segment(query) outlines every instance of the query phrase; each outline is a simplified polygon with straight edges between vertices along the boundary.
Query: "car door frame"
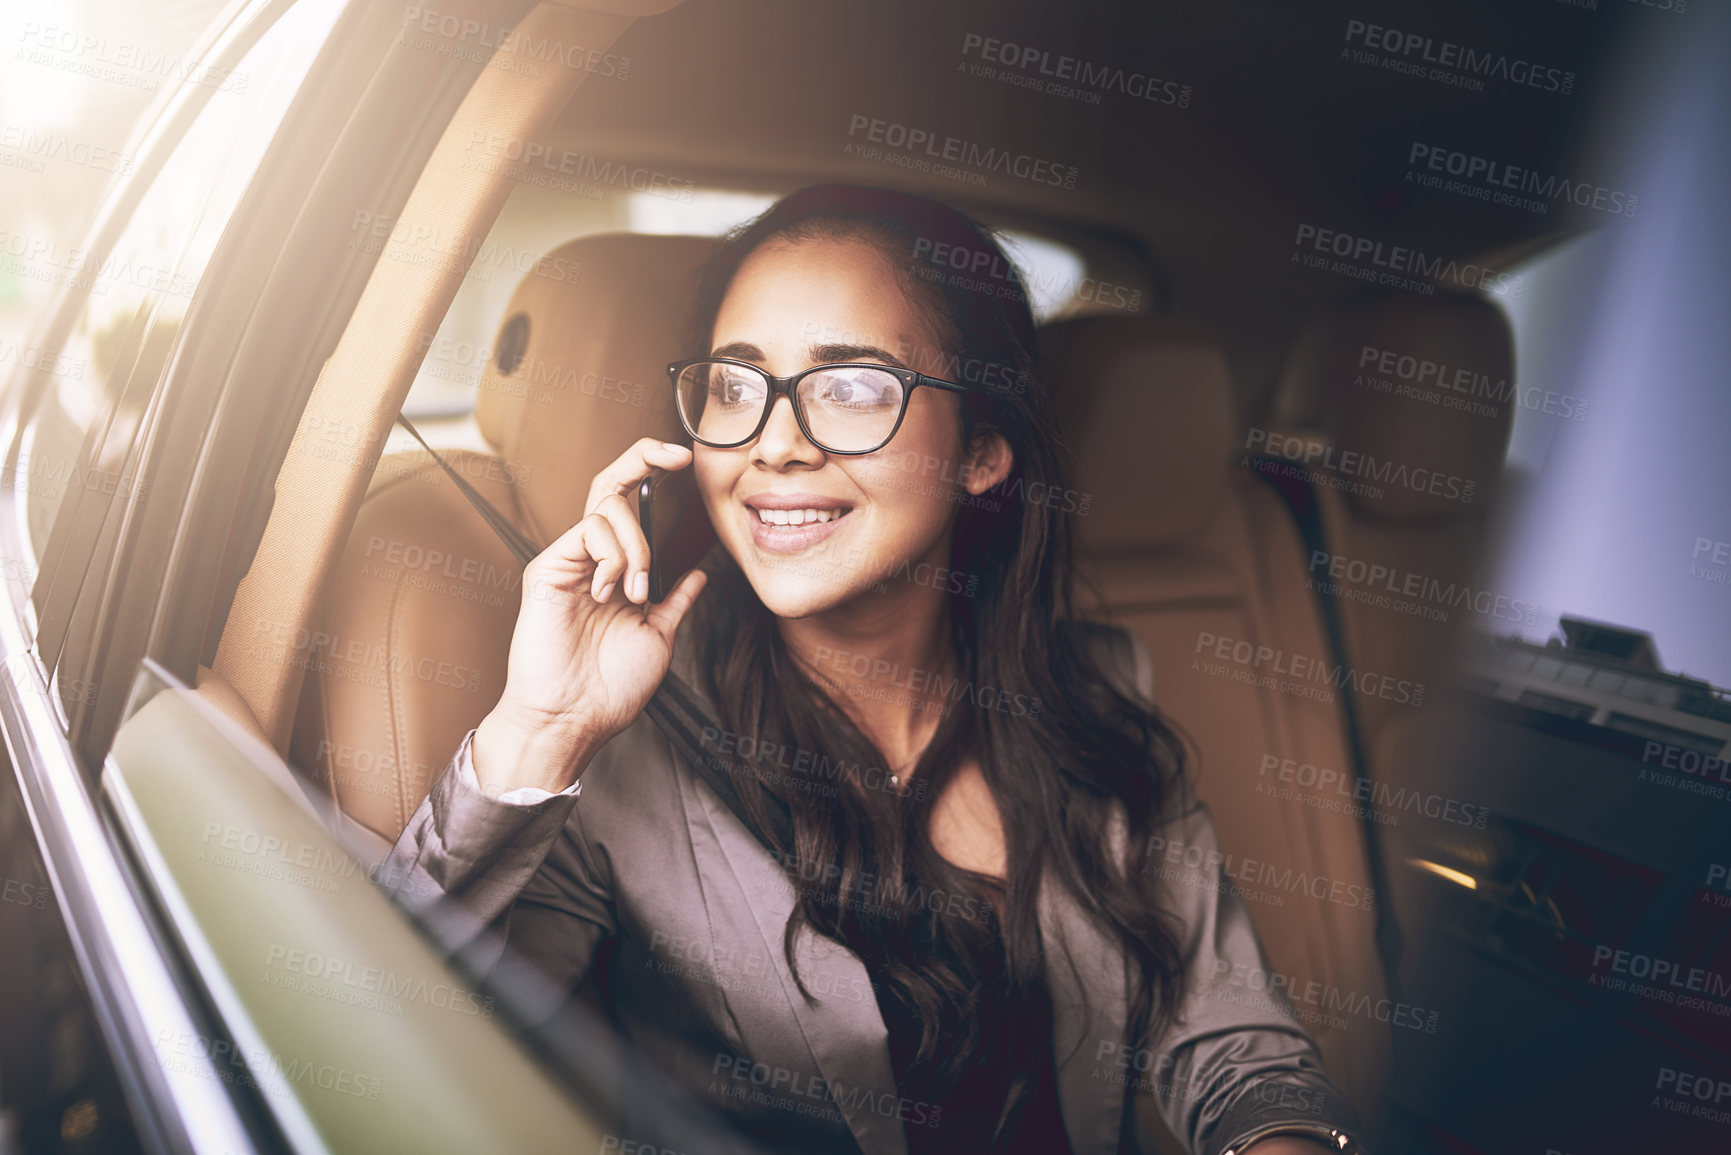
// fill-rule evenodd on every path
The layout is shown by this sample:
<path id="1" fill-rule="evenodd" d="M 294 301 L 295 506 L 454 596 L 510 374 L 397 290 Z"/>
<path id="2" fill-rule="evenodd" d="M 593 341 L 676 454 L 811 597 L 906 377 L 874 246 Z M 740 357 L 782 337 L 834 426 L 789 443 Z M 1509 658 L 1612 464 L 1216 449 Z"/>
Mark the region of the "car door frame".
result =
<path id="1" fill-rule="evenodd" d="M 192 683 L 229 558 L 250 556 L 248 525 L 262 524 L 263 514 L 243 502 L 261 489 L 256 474 L 292 433 L 296 413 L 346 322 L 376 259 L 331 226 L 352 205 L 401 206 L 453 111 L 482 68 L 426 53 L 388 51 L 404 22 L 404 8 L 381 0 L 355 0 L 339 18 L 227 225 L 201 284 L 223 289 L 196 294 L 128 463 L 151 493 L 148 502 L 118 496 L 102 511 L 104 534 L 83 572 L 59 574 L 58 559 L 45 559 L 37 580 L 78 582 L 76 607 L 54 661 L 41 661 L 26 583 L 9 579 L 12 613 L 0 612 L 0 729 L 99 1025 L 142 1142 L 157 1151 L 254 1151 L 265 1133 L 252 1105 L 232 1091 L 208 1053 L 177 1056 L 173 1069 L 162 1060 L 161 1041 L 185 1037 L 221 1042 L 223 1035 L 143 893 L 92 790 L 95 771 L 126 706 L 124 692 L 152 646 L 166 669 Z M 122 232 L 136 204 L 203 106 L 184 92 L 159 103 L 135 172 L 111 192 L 86 251 L 98 262 Z M 229 69 L 290 5 L 289 0 L 250 0 L 227 9 L 205 41 L 207 65 Z M 510 21 L 528 0 L 459 0 L 441 6 L 458 16 Z M 275 354 L 284 387 L 244 396 L 237 371 Z M 64 341 L 78 301 L 62 295 L 42 332 L 57 348 Z M 32 394 L 16 388 L 6 398 L 0 429 L 15 432 Z M 11 513 L 0 514 L 0 549 L 21 557 L 23 536 Z M 290 293 L 288 281 L 310 275 L 326 277 L 326 293 Z M 70 684 L 107 685 L 116 693 L 66 696 L 58 688 Z"/>

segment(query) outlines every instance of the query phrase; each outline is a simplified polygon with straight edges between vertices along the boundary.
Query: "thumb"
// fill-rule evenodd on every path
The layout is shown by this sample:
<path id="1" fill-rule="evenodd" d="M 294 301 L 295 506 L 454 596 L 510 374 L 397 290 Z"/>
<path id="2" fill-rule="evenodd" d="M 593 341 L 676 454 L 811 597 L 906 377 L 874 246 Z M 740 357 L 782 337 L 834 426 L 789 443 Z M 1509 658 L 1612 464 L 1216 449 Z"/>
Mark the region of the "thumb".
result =
<path id="1" fill-rule="evenodd" d="M 699 569 L 693 569 L 682 578 L 664 600 L 648 609 L 645 620 L 671 647 L 676 629 L 707 583 L 707 574 Z"/>

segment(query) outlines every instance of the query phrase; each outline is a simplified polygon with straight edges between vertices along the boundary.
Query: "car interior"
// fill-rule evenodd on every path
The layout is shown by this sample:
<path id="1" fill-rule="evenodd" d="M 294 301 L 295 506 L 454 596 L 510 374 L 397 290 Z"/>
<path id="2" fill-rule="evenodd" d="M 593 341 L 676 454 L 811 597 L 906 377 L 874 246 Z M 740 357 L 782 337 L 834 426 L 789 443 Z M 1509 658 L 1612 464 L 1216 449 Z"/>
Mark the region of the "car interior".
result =
<path id="1" fill-rule="evenodd" d="M 1489 416 L 1411 404 L 1358 383 L 1363 348 L 1376 346 L 1513 380 L 1516 336 L 1497 297 L 1440 286 L 1433 294 L 1379 292 L 1297 264 L 1291 235 L 1307 222 L 1385 237 L 1507 269 L 1581 232 L 1544 216 L 1459 212 L 1416 197 L 1400 177 L 1410 140 L 1461 137 L 1510 152 L 1580 137 L 1580 105 L 1463 108 L 1446 89 L 1407 85 L 1366 106 L 1352 66 L 1335 63 L 1312 15 L 1266 6 L 1248 38 L 1219 7 L 1099 16 L 1060 5 L 1022 16 L 1024 36 L 1083 55 L 1115 58 L 1132 42 L 1196 93 L 1186 108 L 1149 107 L 1110 95 L 1083 117 L 1063 99 L 1016 102 L 1019 147 L 1077 165 L 1076 189 L 994 175 L 976 182 L 884 162 L 857 150 L 861 123 L 1000 125 L 1013 91 L 966 75 L 967 36 L 1001 19 L 984 5 L 928 12 L 911 3 L 828 9 L 776 0 L 614 3 L 607 14 L 542 2 L 524 24 L 632 60 L 629 80 L 562 69 L 481 72 L 399 214 L 354 219 L 383 252 L 294 433 L 255 558 L 239 583 L 213 659 L 199 670 L 198 694 L 304 774 L 303 788 L 336 806 L 351 846 L 376 863 L 503 687 L 522 567 L 445 471 L 447 464 L 539 546 L 580 519 L 590 477 L 639 437 L 680 439 L 664 366 L 686 348 L 697 272 L 723 233 L 783 193 L 819 180 L 886 184 L 947 200 L 1009 236 L 1038 299 L 1043 369 L 1059 392 L 1071 487 L 1087 501 L 1075 524 L 1087 614 L 1131 628 L 1154 658 L 1155 702 L 1186 736 L 1192 771 L 1276 972 L 1289 986 L 1397 998 L 1399 934 L 1387 909 L 1390 861 L 1373 816 L 1270 800 L 1283 761 L 1321 769 L 1338 781 L 1400 788 L 1422 751 L 1412 698 L 1445 697 L 1464 622 L 1389 613 L 1340 594 L 1328 571 L 1335 558 L 1466 583 L 1477 580 L 1493 543 L 1514 407 Z M 1371 1016 L 1308 1016 L 1328 1071 L 1368 1116 L 1385 1101 L 1391 1032 Z M 1295 447 L 1408 460 L 1469 484 L 1469 501 L 1404 488 L 1341 484 L 1292 466 Z M 1586 69 L 1609 56 L 1612 23 L 1561 25 L 1536 12 L 1495 18 Z M 1313 681 L 1299 690 L 1245 652 L 1341 667 L 1406 685 L 1391 695 Z M 1255 883 L 1262 864 L 1364 896 L 1351 904 Z M 446 465 L 394 427 L 399 411 L 411 417 Z"/>

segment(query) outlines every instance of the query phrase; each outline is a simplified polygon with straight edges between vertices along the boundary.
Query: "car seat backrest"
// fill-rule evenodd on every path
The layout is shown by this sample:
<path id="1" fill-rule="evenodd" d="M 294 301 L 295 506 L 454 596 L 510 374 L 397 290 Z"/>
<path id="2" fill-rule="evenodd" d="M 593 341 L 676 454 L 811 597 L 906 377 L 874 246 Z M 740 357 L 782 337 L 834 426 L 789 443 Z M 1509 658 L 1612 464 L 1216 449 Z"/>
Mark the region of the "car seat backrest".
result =
<path id="1" fill-rule="evenodd" d="M 291 745 L 291 760 L 316 775 L 347 814 L 386 840 L 394 840 L 462 739 L 497 702 L 505 683 L 508 648 L 522 592 L 520 565 L 425 450 L 383 457 L 323 601 Z M 453 468 L 542 548 L 582 517 L 592 476 L 639 437 L 680 438 L 664 366 L 684 353 L 699 267 L 717 242 L 699 237 L 604 235 L 576 240 L 551 251 L 522 279 L 505 312 L 480 384 L 474 418 L 492 453 L 457 450 L 440 452 Z"/>
<path id="2" fill-rule="evenodd" d="M 1457 293 L 1428 298 L 1403 294 L 1359 300 L 1314 317 L 1288 354 L 1271 406 L 1271 428 L 1304 431 L 1298 440 L 1326 455 L 1311 454 L 1325 549 L 1307 562 L 1308 576 L 1339 602 L 1348 660 L 1357 670 L 1423 687 L 1427 699 L 1450 668 L 1465 629 L 1475 624 L 1506 633 L 1529 608 L 1486 587 L 1485 549 L 1488 521 L 1500 494 L 1502 466 L 1519 397 L 1510 324 L 1490 299 Z M 1386 743 L 1385 727 L 1412 714 L 1414 707 L 1398 695 L 1362 697 L 1360 713 L 1367 753 Z M 1400 766 L 1372 756 L 1373 771 L 1388 781 Z"/>
<path id="3" fill-rule="evenodd" d="M 1309 677 L 1327 653 L 1314 602 L 1304 586 L 1304 550 L 1278 498 L 1245 467 L 1226 357 L 1205 332 L 1176 322 L 1104 318 L 1061 322 L 1045 330 L 1041 340 L 1059 392 L 1063 432 L 1078 458 L 1073 480 L 1089 510 L 1077 523 L 1080 566 L 1097 600 L 1092 610 L 1136 631 L 1154 659 L 1156 705 L 1191 739 L 1198 792 L 1210 808 L 1226 855 L 1221 883 L 1242 892 L 1281 985 L 1329 992 L 1377 1002 L 1383 991 L 1362 831 L 1346 814 L 1297 801 L 1289 780 L 1299 765 L 1341 774 L 1347 767 L 1342 725 L 1332 688 Z M 1330 1073 L 1362 1104 L 1373 1101 L 1385 1063 L 1386 1027 L 1363 1016 L 1321 1016 L 1300 1002 L 1300 1018 L 1317 1040 Z M 1186 873 L 1185 848 L 1169 848 L 1153 865 L 1169 878 Z M 1272 976 L 1240 976 L 1243 983 L 1268 982 Z"/>

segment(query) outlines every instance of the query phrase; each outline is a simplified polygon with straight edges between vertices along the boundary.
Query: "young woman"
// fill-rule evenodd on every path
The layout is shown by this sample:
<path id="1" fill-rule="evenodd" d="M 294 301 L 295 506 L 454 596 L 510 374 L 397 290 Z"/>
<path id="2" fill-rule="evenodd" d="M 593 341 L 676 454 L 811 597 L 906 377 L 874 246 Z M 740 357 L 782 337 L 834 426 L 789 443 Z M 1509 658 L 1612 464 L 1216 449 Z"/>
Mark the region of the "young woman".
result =
<path id="1" fill-rule="evenodd" d="M 594 971 L 610 1014 L 640 1050 L 774 1151 L 1111 1153 L 1137 1149 L 1135 1099 L 1144 1094 L 1191 1152 L 1284 1155 L 1350 1148 L 1353 1112 L 1323 1073 L 1310 1039 L 1278 1001 L 1225 983 L 1234 966 L 1267 968 L 1244 906 L 1212 877 L 1165 880 L 1143 868 L 1157 845 L 1214 851 L 1214 829 L 1181 775 L 1181 746 L 1152 707 L 1149 657 L 1126 632 L 1072 620 L 1069 526 L 1051 393 L 1039 375 L 1024 287 L 990 233 L 938 202 L 881 189 L 820 185 L 791 195 L 730 237 L 703 276 L 694 357 L 669 368 L 691 447 L 641 440 L 593 480 L 585 517 L 527 566 L 503 698 L 464 743 L 398 841 L 389 864 L 411 901 L 463 907 L 564 989 Z M 648 600 L 648 548 L 626 496 L 653 469 L 692 469 L 720 545 L 658 605 Z M 738 789 L 739 811 L 721 803 L 643 713 L 670 668 L 691 683 L 714 718 L 701 743 Z"/>

